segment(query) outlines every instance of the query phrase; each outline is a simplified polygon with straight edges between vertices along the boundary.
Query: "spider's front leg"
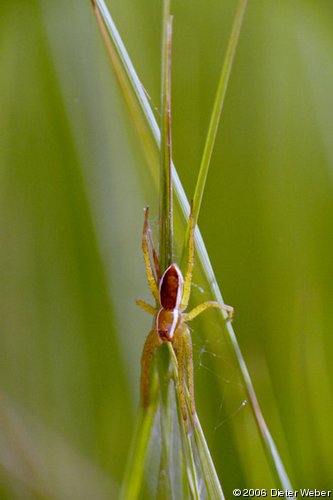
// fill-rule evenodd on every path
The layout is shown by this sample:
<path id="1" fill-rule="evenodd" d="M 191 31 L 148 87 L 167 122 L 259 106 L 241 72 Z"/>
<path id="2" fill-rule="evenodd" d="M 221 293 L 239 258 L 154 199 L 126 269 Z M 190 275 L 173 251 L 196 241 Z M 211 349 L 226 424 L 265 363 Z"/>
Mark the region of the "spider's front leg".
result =
<path id="1" fill-rule="evenodd" d="M 142 241 L 142 248 L 146 271 L 147 278 L 149 286 L 157 304 L 159 301 L 159 295 L 158 284 L 159 276 L 160 272 L 156 252 L 151 236 L 151 231 L 148 220 L 149 210 L 147 206 L 145 209 L 145 216 L 143 232 Z M 153 258 L 153 264 L 150 257 L 148 242 L 148 238 L 152 248 Z"/>
<path id="2" fill-rule="evenodd" d="M 194 390 L 193 371 L 193 363 L 192 342 L 190 332 L 187 326 L 183 323 L 175 330 L 173 341 L 173 346 L 175 351 L 178 364 L 178 380 L 179 384 L 178 391 L 181 410 L 186 430 L 188 430 L 186 399 L 185 390 L 186 392 L 185 377 L 185 371 L 186 373 L 187 383 L 189 392 L 190 404 L 190 412 L 192 421 L 194 422 L 195 408 Z"/>
<path id="3" fill-rule="evenodd" d="M 188 305 L 190 297 L 194 262 L 194 254 L 195 250 L 194 245 L 194 232 L 195 230 L 193 212 L 193 206 L 191 203 L 191 209 L 189 218 L 190 222 L 189 232 L 188 249 L 188 254 L 187 269 L 184 280 L 183 290 L 183 294 L 180 305 L 180 310 L 185 311 Z M 216 308 L 223 309 L 228 312 L 227 321 L 232 321 L 234 314 L 234 310 L 232 306 L 231 306 L 214 301 L 209 301 L 201 304 L 188 313 L 183 313 L 183 317 L 184 321 L 189 321 L 193 319 L 197 316 L 202 312 L 209 308 Z"/>
<path id="4" fill-rule="evenodd" d="M 148 219 L 149 210 L 147 206 L 145 209 L 145 216 L 142 240 L 142 248 L 145 264 L 146 274 L 149 286 L 157 304 L 159 301 L 159 297 L 158 282 L 160 275 L 160 271 L 156 252 L 151 235 L 151 232 Z M 136 300 L 137 305 L 150 314 L 154 315 L 158 312 L 157 308 L 147 303 L 141 299 Z M 151 246 L 153 257 L 153 262 L 151 259 L 149 251 L 148 240 Z"/>
<path id="5" fill-rule="evenodd" d="M 190 223 L 189 228 L 188 253 L 187 268 L 184 280 L 183 290 L 183 294 L 180 305 L 180 310 L 183 311 L 187 308 L 189 302 L 191 290 L 192 277 L 194 264 L 194 230 L 195 230 L 193 214 L 193 204 L 191 204 L 191 209 L 189 219 Z"/>

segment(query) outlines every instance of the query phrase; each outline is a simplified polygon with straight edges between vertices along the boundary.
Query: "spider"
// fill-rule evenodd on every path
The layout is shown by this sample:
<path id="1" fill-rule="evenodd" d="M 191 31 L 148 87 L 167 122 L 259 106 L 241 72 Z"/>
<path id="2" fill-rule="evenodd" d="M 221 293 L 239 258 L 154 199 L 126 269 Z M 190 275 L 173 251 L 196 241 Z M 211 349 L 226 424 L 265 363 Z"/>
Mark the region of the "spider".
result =
<path id="1" fill-rule="evenodd" d="M 193 373 L 193 360 L 191 335 L 187 323 L 209 308 L 225 309 L 228 313 L 227 320 L 232 320 L 234 308 L 214 301 L 203 302 L 189 312 L 185 312 L 189 302 L 194 262 L 194 227 L 193 212 L 191 207 L 187 267 L 184 279 L 180 269 L 176 263 L 170 264 L 161 276 L 158 258 L 154 245 L 148 219 L 149 210 L 147 206 L 144 211 L 145 215 L 142 240 L 142 248 L 149 287 L 155 300 L 155 307 L 140 299 L 136 301 L 137 305 L 154 316 L 153 326 L 145 342 L 141 359 L 141 398 L 143 406 L 147 410 L 149 402 L 150 373 L 155 350 L 165 342 L 171 342 L 176 355 L 178 366 L 178 391 L 181 411 L 186 429 L 188 429 L 185 390 L 186 378 L 189 392 L 189 405 L 191 419 L 194 423 L 195 407 Z"/>

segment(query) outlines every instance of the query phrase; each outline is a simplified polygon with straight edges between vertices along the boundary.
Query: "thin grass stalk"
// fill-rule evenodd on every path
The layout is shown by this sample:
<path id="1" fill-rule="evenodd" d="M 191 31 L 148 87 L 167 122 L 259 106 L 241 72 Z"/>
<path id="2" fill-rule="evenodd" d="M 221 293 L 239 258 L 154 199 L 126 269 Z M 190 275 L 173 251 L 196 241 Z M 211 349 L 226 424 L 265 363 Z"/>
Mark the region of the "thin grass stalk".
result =
<path id="1" fill-rule="evenodd" d="M 170 0 L 164 0 L 163 5 L 162 28 L 161 61 L 161 119 L 160 123 L 161 137 L 160 160 L 159 219 L 159 267 L 162 273 L 171 264 L 173 244 L 173 220 L 171 162 L 171 56 L 172 34 L 172 18 L 170 14 Z M 160 491 L 162 497 L 172 498 L 173 494 L 173 487 L 171 477 L 172 460 L 170 460 L 170 444 L 171 429 L 170 392 L 169 362 L 167 351 L 163 349 L 159 351 L 160 406 L 161 457 L 159 487 L 158 496 Z"/>
<path id="2" fill-rule="evenodd" d="M 172 263 L 173 240 L 173 217 L 172 194 L 172 178 L 171 167 L 172 149 L 171 126 L 171 59 L 172 37 L 172 16 L 170 16 L 170 0 L 164 0 L 163 18 L 162 27 L 162 65 L 161 72 L 162 76 L 161 81 L 161 128 L 160 165 L 160 178 L 159 233 L 159 261 L 162 272 Z"/>
<path id="3" fill-rule="evenodd" d="M 273 439 L 266 424 L 254 390 L 253 385 L 242 354 L 239 347 L 232 325 L 228 321 L 226 329 L 228 341 L 240 371 L 247 394 L 264 447 L 272 472 L 276 479 L 277 484 L 284 490 L 292 490 L 291 484 Z M 96 0 L 93 2 L 99 10 L 106 26 L 112 42 L 111 46 L 114 58 L 118 60 L 123 76 L 128 79 L 150 129 L 157 147 L 160 148 L 160 131 L 149 102 L 143 90 L 134 68 L 114 23 L 105 5 L 104 0 Z M 223 303 L 222 295 L 209 259 L 205 245 L 197 225 L 195 231 L 195 244 L 198 257 L 214 298 L 221 303 Z M 189 220 L 190 206 L 173 163 L 172 164 L 172 174 L 174 190 L 185 219 Z M 222 309 L 220 314 L 225 322 L 226 312 Z M 156 179 L 156 172 L 153 172 L 153 178 Z M 138 130 L 140 125 L 136 124 Z"/>
<path id="4" fill-rule="evenodd" d="M 195 416 L 194 436 L 200 458 L 201 467 L 203 471 L 203 475 L 207 490 L 211 492 L 211 498 L 218 499 L 225 499 L 222 489 L 221 484 L 217 475 L 216 470 L 205 438 L 199 419 Z M 187 399 L 189 402 L 189 395 L 187 392 Z"/>
<path id="5" fill-rule="evenodd" d="M 177 408 L 177 414 L 182 447 L 184 457 L 186 458 L 185 463 L 186 470 L 185 471 L 187 482 L 191 490 L 192 495 L 195 500 L 200 500 L 200 495 L 199 491 L 198 478 L 189 432 L 185 428 L 184 422 L 177 390 L 179 385 L 178 368 L 178 362 L 172 345 L 169 342 L 167 345 L 170 357 L 175 390 L 175 397 Z"/>
<path id="6" fill-rule="evenodd" d="M 132 444 L 128 460 L 119 500 L 126 500 L 139 498 L 144 475 L 147 451 L 156 412 L 157 404 L 157 390 L 158 382 L 157 375 L 154 374 L 151 393 L 152 397 L 150 406 L 146 412 L 141 406 L 137 419 L 134 438 Z"/>
<path id="7" fill-rule="evenodd" d="M 240 0 L 238 6 L 232 28 L 222 69 L 211 116 L 207 135 L 195 190 L 193 200 L 193 212 L 194 224 L 197 224 L 207 177 L 219 125 L 231 71 L 242 25 L 248 0 Z M 189 224 L 185 235 L 187 242 L 189 231 Z"/>
<path id="8" fill-rule="evenodd" d="M 198 475 L 196 469 L 194 458 L 194 455 L 189 434 L 185 431 L 182 420 L 182 416 L 181 412 L 180 405 L 177 405 L 177 413 L 179 425 L 181 429 L 181 435 L 184 453 L 186 460 L 185 467 L 186 465 L 186 473 L 187 481 L 190 487 L 192 495 L 195 500 L 200 500 L 200 496 L 198 480 Z"/>
<path id="9" fill-rule="evenodd" d="M 142 113 L 142 103 L 146 98 L 144 87 L 133 70 L 133 66 L 111 16 L 103 0 L 91 0 L 92 5 L 95 16 L 116 77 L 122 94 L 124 98 L 143 147 L 143 151 L 146 157 L 148 166 L 153 177 L 157 183 L 157 169 L 160 157 L 159 150 L 156 146 L 156 129 L 158 129 L 158 144 L 160 141 L 160 133 L 152 110 L 150 109 L 149 116 Z"/>
<path id="10" fill-rule="evenodd" d="M 198 416 L 195 413 L 194 418 L 194 423 L 192 429 L 199 453 L 200 464 L 203 472 L 203 479 L 205 483 L 208 497 L 217 500 L 224 500 L 224 496 L 221 484 L 218 477 L 207 443 L 204 436 Z M 178 383 L 178 365 L 176 356 L 171 345 L 168 345 L 173 371 L 173 375 L 176 386 Z M 182 425 L 183 433 L 187 434 L 184 437 L 187 453 L 188 451 L 193 456 L 193 452 L 189 434 L 185 432 L 184 425 Z M 196 468 L 194 462 L 190 463 L 191 469 L 194 475 L 195 485 L 197 494 L 199 494 L 199 489 Z M 186 394 L 187 405 L 190 409 L 189 393 L 187 389 Z M 181 416 L 181 412 L 180 405 L 177 403 L 179 415 Z"/>
<path id="11" fill-rule="evenodd" d="M 169 440 L 170 432 L 170 415 L 169 406 L 166 401 L 163 400 L 162 393 L 160 390 L 160 410 L 159 415 L 161 447 L 161 451 L 159 475 L 157 497 L 159 497 L 159 491 L 162 497 L 168 498 L 172 498 L 171 470 L 172 464 L 170 457 L 170 438 Z M 165 374 L 160 374 L 160 379 L 161 377 L 165 378 Z M 165 382 L 160 380 L 160 386 Z"/>

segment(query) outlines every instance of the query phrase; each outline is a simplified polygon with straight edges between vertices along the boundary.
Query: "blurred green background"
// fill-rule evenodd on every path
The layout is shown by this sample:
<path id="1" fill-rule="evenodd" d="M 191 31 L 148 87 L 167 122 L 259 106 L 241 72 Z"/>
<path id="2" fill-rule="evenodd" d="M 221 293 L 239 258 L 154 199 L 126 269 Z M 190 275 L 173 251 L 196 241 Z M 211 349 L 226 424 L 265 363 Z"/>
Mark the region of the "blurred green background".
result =
<path id="1" fill-rule="evenodd" d="M 137 410 L 140 354 L 151 320 L 135 306 L 135 297 L 149 298 L 140 246 L 144 206 L 149 203 L 156 237 L 158 194 L 118 88 L 88 0 L 31 0 L 27 2 L 2 0 L 0 22 L 0 259 L 0 498 L 115 499 L 125 467 Z M 295 488 L 332 489 L 333 451 L 332 417 L 333 295 L 333 92 L 333 6 L 330 0 L 250 0 L 231 78 L 199 223 L 225 301 L 236 308 L 234 326 L 266 419 Z M 227 499 L 233 487 L 270 488 L 274 486 L 233 358 L 228 351 L 217 316 L 212 312 L 193 324 L 197 408 Z M 192 197 L 218 78 L 237 1 L 184 2 L 174 0 L 173 111 L 174 160 L 188 197 Z M 153 106 L 159 107 L 161 1 L 108 0 L 108 5 Z M 192 303 L 200 302 L 210 292 L 197 272 Z M 202 336 L 200 328 L 209 329 L 209 337 Z"/>

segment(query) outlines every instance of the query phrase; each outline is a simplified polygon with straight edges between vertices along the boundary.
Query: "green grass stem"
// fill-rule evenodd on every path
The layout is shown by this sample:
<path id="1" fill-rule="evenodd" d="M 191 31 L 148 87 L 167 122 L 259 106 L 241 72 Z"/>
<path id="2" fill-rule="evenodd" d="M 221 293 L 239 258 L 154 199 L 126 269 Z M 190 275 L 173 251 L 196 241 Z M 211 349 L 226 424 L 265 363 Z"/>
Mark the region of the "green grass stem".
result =
<path id="1" fill-rule="evenodd" d="M 195 443 L 199 453 L 198 457 L 202 472 L 203 480 L 204 480 L 208 497 L 215 500 L 224 500 L 224 496 L 222 488 L 206 441 L 201 426 L 198 416 L 195 414 L 194 419 L 195 425 L 191 425 L 191 432 L 193 432 Z M 182 419 L 180 405 L 177 397 L 176 399 L 180 425 L 186 449 L 186 454 L 189 458 L 189 463 L 191 475 L 190 478 L 193 482 L 193 488 L 192 493 L 195 499 L 197 494 L 200 499 L 196 466 L 195 465 L 193 459 L 194 453 L 192 444 L 190 438 L 190 434 L 185 431 Z M 176 387 L 178 383 L 178 363 L 172 346 L 168 344 L 173 371 L 173 376 Z M 189 398 L 189 394 L 187 391 L 187 405 L 190 409 Z"/>
<path id="2" fill-rule="evenodd" d="M 160 198 L 159 221 L 159 258 L 160 268 L 162 273 L 172 261 L 173 241 L 173 219 L 171 162 L 172 154 L 171 121 L 171 59 L 172 37 L 172 18 L 170 15 L 170 0 L 164 0 L 162 28 L 162 47 L 161 88 L 161 120 L 160 175 Z"/>
<path id="3" fill-rule="evenodd" d="M 156 413 L 157 399 L 157 384 L 158 386 L 157 375 L 151 378 L 153 380 L 151 393 L 153 395 L 149 409 L 145 412 L 141 406 L 137 418 L 135 431 L 130 452 L 128 459 L 125 475 L 122 483 L 122 487 L 119 500 L 126 500 L 139 498 L 144 476 L 146 457 L 149 441 L 150 439 Z"/>
<path id="4" fill-rule="evenodd" d="M 195 190 L 193 200 L 193 211 L 194 223 L 197 224 L 207 177 L 221 116 L 232 67 L 246 8 L 247 4 L 247 0 L 240 0 L 238 6 L 229 40 L 225 57 L 214 102 L 207 135 Z M 187 229 L 186 242 L 188 237 L 189 227 Z"/>

